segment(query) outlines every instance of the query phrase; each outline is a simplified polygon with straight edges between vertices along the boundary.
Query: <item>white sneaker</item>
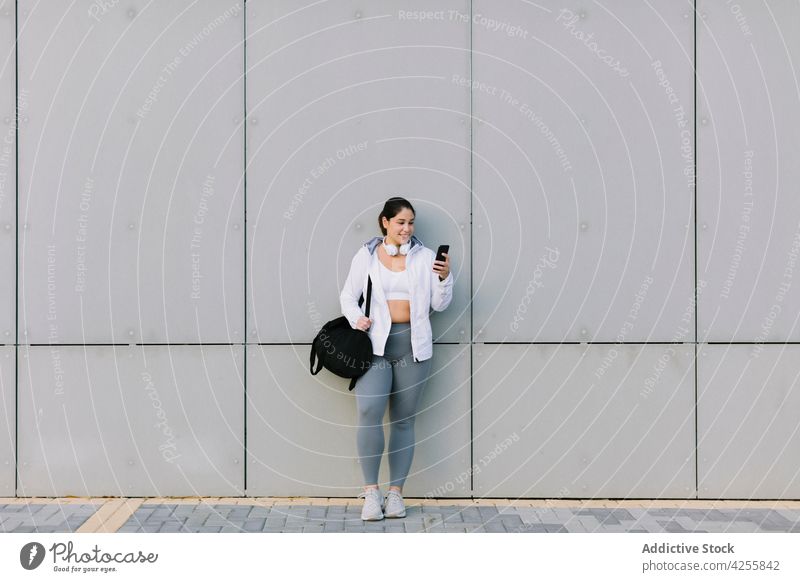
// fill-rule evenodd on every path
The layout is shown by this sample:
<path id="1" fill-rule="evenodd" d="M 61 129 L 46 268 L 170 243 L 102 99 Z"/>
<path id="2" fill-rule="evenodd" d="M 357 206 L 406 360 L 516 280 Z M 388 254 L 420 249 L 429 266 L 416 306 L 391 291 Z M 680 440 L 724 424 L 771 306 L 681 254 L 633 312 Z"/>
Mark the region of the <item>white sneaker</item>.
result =
<path id="1" fill-rule="evenodd" d="M 361 519 L 367 521 L 384 519 L 384 515 L 382 509 L 382 501 L 383 497 L 379 488 L 369 488 L 359 494 L 358 498 L 363 498 L 365 499 L 361 515 Z"/>
<path id="2" fill-rule="evenodd" d="M 406 516 L 404 501 L 401 493 L 391 488 L 386 495 L 385 508 L 385 518 L 400 518 Z"/>

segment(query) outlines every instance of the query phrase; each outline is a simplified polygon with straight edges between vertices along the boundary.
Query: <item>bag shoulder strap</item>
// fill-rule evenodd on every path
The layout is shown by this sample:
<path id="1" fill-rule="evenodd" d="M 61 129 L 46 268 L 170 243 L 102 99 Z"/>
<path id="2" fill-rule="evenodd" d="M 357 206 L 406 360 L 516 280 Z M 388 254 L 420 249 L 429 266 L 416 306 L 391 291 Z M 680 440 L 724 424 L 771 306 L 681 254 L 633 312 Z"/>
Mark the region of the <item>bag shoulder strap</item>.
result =
<path id="1" fill-rule="evenodd" d="M 318 357 L 317 350 L 317 343 L 316 339 L 311 345 L 310 356 L 310 371 L 311 375 L 315 375 L 319 373 L 322 369 L 323 365 L 322 359 Z M 315 368 L 315 359 L 316 361 L 316 371 Z"/>
<path id="2" fill-rule="evenodd" d="M 371 278 L 368 274 L 368 281 L 366 301 L 365 316 L 369 318 L 371 300 L 372 283 Z M 358 305 L 360 307 L 364 304 L 364 297 L 363 293 L 359 298 Z"/>
<path id="3" fill-rule="evenodd" d="M 368 276 L 368 280 L 367 293 L 366 301 L 365 316 L 369 317 L 371 302 L 372 282 L 370 276 Z"/>

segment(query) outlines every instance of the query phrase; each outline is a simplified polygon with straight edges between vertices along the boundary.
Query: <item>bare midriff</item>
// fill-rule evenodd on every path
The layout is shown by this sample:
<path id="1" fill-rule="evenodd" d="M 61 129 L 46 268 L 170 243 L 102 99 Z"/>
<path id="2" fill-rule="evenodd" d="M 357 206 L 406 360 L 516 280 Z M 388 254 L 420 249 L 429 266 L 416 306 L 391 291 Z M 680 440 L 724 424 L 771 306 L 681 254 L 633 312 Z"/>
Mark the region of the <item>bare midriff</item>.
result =
<path id="1" fill-rule="evenodd" d="M 400 300 L 392 299 L 387 301 L 392 323 L 410 323 L 410 300 Z M 384 249 L 379 246 L 379 259 L 385 267 L 396 272 L 401 272 L 405 270 L 406 257 L 403 255 L 392 257 L 385 253 Z"/>

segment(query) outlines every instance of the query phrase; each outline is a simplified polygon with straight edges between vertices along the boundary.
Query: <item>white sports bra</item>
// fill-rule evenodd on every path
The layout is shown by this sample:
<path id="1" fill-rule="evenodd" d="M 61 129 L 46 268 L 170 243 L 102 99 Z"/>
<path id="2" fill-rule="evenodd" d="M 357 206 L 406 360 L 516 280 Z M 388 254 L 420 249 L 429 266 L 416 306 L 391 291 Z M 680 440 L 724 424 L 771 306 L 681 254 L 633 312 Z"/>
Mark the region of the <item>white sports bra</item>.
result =
<path id="1" fill-rule="evenodd" d="M 387 300 L 410 300 L 408 277 L 407 268 L 399 272 L 392 271 L 388 268 L 379 260 L 383 270 L 382 278 L 384 293 Z"/>

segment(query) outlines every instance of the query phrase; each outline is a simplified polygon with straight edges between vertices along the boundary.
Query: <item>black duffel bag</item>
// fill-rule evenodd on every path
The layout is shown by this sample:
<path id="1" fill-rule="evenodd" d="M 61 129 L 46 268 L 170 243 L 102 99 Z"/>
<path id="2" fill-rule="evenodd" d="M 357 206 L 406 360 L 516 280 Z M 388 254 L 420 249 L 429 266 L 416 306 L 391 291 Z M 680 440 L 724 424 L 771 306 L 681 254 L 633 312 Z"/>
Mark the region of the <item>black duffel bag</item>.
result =
<path id="1" fill-rule="evenodd" d="M 310 373 L 315 376 L 323 367 L 340 377 L 351 379 L 349 390 L 353 390 L 357 380 L 361 376 L 370 368 L 373 357 L 373 351 L 371 341 L 367 331 L 352 328 L 346 317 L 342 316 L 324 324 L 312 343 L 310 354 Z M 365 316 L 369 318 L 372 286 L 371 278 L 368 279 Z M 363 304 L 363 293 L 359 301 L 359 307 Z M 317 360 L 315 370 L 315 357 Z"/>

